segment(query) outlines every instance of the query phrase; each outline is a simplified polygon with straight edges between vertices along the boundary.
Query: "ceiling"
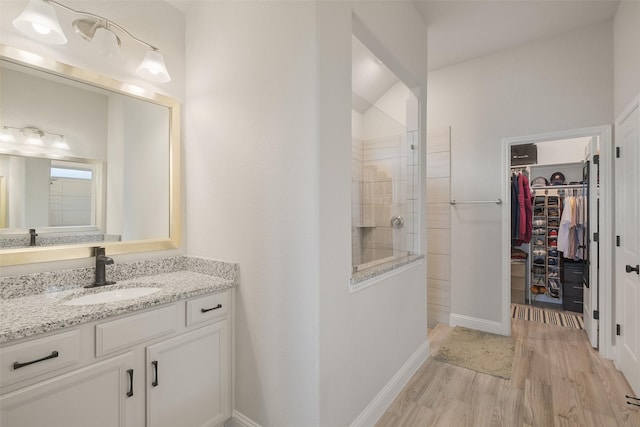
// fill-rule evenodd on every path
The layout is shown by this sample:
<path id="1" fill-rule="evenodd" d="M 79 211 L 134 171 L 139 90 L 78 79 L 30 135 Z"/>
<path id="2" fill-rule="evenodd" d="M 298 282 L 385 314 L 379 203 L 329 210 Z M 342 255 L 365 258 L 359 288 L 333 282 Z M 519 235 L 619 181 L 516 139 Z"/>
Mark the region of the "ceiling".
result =
<path id="1" fill-rule="evenodd" d="M 428 34 L 428 54 L 429 72 L 438 69 L 468 60 L 480 57 L 505 49 L 590 25 L 612 19 L 620 0 L 412 0 L 427 24 Z M 357 38 L 353 37 L 352 46 L 352 64 L 353 110 L 363 113 L 397 82 L 398 78 L 367 49 Z"/>
<path id="2" fill-rule="evenodd" d="M 451 0 L 431 1 L 427 0 L 412 0 L 428 25 L 428 57 L 430 71 L 482 56 L 521 44 L 548 37 L 592 24 L 612 19 L 618 6 L 619 0 L 472 0 L 465 1 Z"/>
<path id="3" fill-rule="evenodd" d="M 393 73 L 370 51 L 354 36 L 352 36 L 352 108 L 362 114 L 366 111 L 400 79 Z"/>

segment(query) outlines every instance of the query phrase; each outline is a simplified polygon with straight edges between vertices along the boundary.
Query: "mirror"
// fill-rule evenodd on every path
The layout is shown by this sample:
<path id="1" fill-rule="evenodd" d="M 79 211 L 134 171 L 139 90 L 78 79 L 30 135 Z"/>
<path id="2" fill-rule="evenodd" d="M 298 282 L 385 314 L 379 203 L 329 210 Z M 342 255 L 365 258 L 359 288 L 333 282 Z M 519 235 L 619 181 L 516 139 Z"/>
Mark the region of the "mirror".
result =
<path id="1" fill-rule="evenodd" d="M 0 45 L 0 200 L 0 266 L 90 257 L 94 246 L 105 246 L 108 254 L 116 254 L 177 248 L 180 240 L 179 163 L 180 110 L 176 100 L 147 90 L 6 46 Z"/>

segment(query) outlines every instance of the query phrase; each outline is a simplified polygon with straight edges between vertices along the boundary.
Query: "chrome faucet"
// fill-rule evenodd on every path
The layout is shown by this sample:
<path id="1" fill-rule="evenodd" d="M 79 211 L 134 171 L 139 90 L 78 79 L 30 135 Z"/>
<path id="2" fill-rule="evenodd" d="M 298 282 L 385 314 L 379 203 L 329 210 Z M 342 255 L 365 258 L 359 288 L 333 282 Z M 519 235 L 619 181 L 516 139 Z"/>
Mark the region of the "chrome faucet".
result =
<path id="1" fill-rule="evenodd" d="M 36 229 L 29 229 L 30 238 L 30 242 L 29 246 L 36 246 L 36 236 L 38 236 L 38 234 L 36 234 Z"/>
<path id="2" fill-rule="evenodd" d="M 110 265 L 114 263 L 113 259 L 105 255 L 105 248 L 101 247 L 96 247 L 95 250 L 96 265 L 95 270 L 95 282 L 91 285 L 85 286 L 88 288 L 113 284 L 117 283 L 114 281 L 106 281 L 106 265 Z"/>

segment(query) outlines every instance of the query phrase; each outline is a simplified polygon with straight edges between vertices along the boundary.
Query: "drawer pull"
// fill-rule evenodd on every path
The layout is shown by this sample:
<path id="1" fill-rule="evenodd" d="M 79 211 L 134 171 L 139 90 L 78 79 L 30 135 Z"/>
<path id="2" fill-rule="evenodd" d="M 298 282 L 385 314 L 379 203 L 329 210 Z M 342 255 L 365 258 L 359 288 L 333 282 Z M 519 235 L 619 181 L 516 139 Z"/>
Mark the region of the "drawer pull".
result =
<path id="1" fill-rule="evenodd" d="M 49 355 L 39 359 L 27 362 L 22 363 L 16 362 L 14 362 L 13 367 L 14 370 L 33 364 L 43 361 L 55 358 L 57 358 L 59 355 L 58 351 L 51 351 L 53 352 Z"/>
<path id="2" fill-rule="evenodd" d="M 637 272 L 636 273 L 636 274 L 640 274 L 640 266 L 638 265 L 637 265 L 634 267 L 633 267 L 630 265 L 626 265 L 626 267 L 625 268 L 627 273 Z"/>
<path id="3" fill-rule="evenodd" d="M 126 397 L 131 397 L 134 395 L 133 388 L 133 376 L 134 370 L 132 369 L 128 369 L 127 372 L 129 376 L 130 382 L 130 386 L 129 390 L 126 395 L 128 396 Z"/>
<path id="4" fill-rule="evenodd" d="M 153 387 L 157 387 L 159 383 L 158 382 L 158 361 L 153 361 L 151 362 L 154 368 L 154 378 L 155 378 L 152 384 Z"/>
<path id="5" fill-rule="evenodd" d="M 222 308 L 222 304 L 218 304 L 218 305 L 212 308 L 206 308 L 208 309 L 202 308 L 201 307 L 201 312 L 204 313 L 214 310 Z"/>

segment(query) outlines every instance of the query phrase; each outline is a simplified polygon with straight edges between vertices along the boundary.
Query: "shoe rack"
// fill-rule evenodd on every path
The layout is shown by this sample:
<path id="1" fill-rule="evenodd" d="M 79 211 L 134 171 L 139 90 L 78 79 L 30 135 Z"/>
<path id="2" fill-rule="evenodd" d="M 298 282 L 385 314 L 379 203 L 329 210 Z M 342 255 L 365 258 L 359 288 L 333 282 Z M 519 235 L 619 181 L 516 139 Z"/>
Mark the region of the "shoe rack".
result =
<path id="1" fill-rule="evenodd" d="M 561 261 L 557 249 L 557 242 L 561 211 L 561 197 L 557 195 L 557 191 L 549 191 L 545 190 L 543 194 L 538 193 L 533 196 L 533 215 L 532 246 L 531 253 L 532 257 L 531 272 L 530 301 L 562 304 L 562 286 L 560 278 L 560 265 Z"/>

